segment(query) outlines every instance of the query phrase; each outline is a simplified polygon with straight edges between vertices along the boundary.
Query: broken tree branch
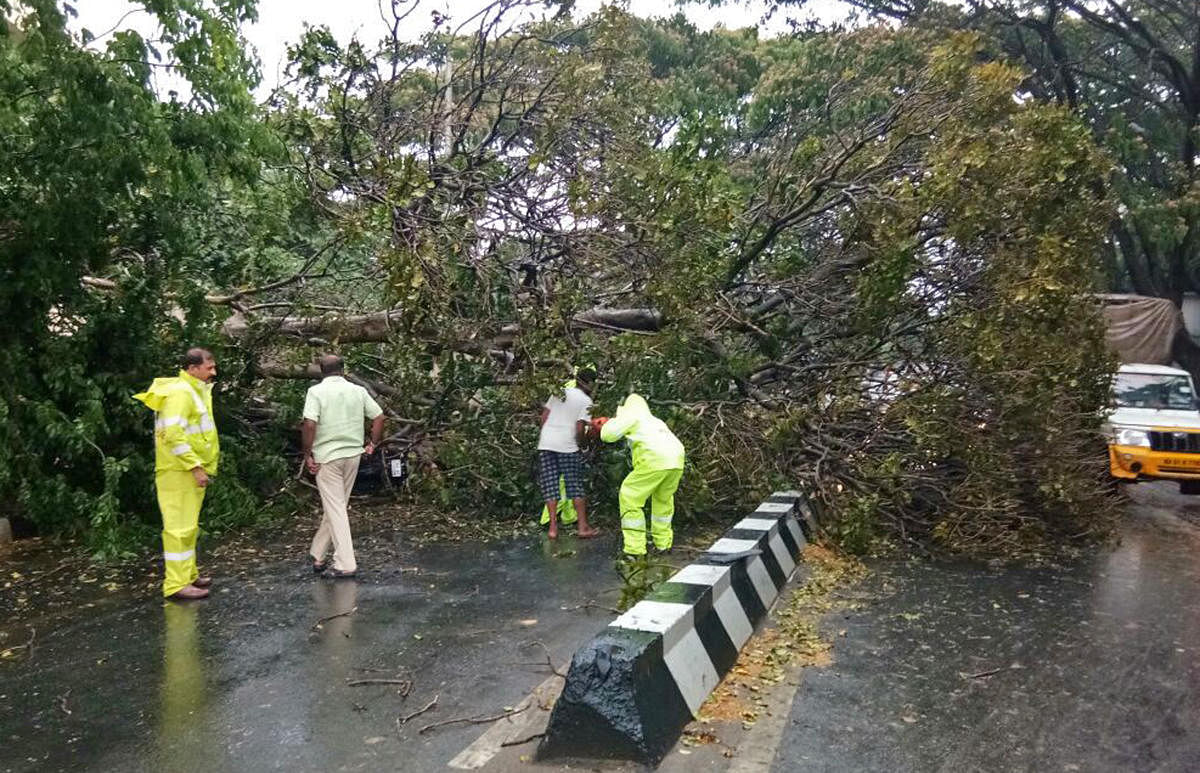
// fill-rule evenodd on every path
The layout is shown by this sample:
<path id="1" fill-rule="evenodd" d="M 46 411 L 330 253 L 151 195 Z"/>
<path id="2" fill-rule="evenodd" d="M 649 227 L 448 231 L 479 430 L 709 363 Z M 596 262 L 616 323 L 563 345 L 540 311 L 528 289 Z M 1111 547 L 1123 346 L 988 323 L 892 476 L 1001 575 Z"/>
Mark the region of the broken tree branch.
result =
<path id="1" fill-rule="evenodd" d="M 397 718 L 397 724 L 398 728 L 413 719 L 433 709 L 437 704 L 440 695 L 436 695 L 430 702 L 420 709 L 405 716 Z"/>
<path id="2" fill-rule="evenodd" d="M 357 609 L 357 605 L 349 610 L 339 613 L 321 618 L 316 621 L 311 628 L 310 631 L 317 631 L 324 623 L 334 619 L 351 615 L 355 613 Z"/>
<path id="3" fill-rule="evenodd" d="M 528 704 L 526 706 L 508 711 L 497 715 L 485 717 L 472 717 L 457 718 L 435 723 L 422 727 L 417 734 L 423 734 L 430 730 L 441 727 L 457 724 L 485 724 L 503 719 L 523 712 L 528 709 Z"/>
<path id="4" fill-rule="evenodd" d="M 540 663 L 520 664 L 518 665 L 535 665 L 539 666 L 544 665 L 550 669 L 556 675 L 565 678 L 567 674 L 554 665 L 551 654 L 547 646 L 540 641 L 533 641 L 527 642 L 522 646 L 536 646 L 541 648 L 545 656 L 546 660 L 544 664 Z"/>
<path id="5" fill-rule="evenodd" d="M 363 679 L 348 681 L 346 686 L 371 685 L 394 685 L 411 686 L 411 680 L 405 679 L 374 678 Z"/>
<path id="6" fill-rule="evenodd" d="M 591 609 L 597 609 L 618 615 L 622 614 L 621 611 L 615 608 L 598 604 L 589 601 L 582 604 L 570 606 L 564 606 L 560 608 L 564 611 L 573 611 Z"/>

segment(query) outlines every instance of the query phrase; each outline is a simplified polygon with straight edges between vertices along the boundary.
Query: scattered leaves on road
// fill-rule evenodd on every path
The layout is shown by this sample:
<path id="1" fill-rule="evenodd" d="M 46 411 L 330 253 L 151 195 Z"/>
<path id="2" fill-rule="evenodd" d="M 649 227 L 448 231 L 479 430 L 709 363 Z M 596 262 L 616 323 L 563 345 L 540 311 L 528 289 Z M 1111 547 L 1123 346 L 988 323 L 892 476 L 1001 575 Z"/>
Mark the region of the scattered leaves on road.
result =
<path id="1" fill-rule="evenodd" d="M 747 729 L 756 722 L 767 708 L 766 693 L 785 678 L 794 666 L 827 666 L 831 661 L 831 643 L 820 636 L 817 627 L 820 618 L 837 604 L 833 592 L 863 577 L 866 571 L 860 562 L 821 546 L 809 545 L 804 550 L 804 563 L 811 571 L 809 579 L 783 599 L 772 615 L 770 624 L 747 643 L 734 666 L 701 709 L 701 721 L 740 723 Z"/>

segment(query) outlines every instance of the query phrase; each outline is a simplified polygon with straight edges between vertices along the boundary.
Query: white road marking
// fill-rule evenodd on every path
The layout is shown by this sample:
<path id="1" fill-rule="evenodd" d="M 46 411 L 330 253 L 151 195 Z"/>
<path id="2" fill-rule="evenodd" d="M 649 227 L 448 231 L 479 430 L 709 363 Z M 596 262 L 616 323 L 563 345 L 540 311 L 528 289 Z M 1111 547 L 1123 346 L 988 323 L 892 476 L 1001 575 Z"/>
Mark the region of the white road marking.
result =
<path id="1" fill-rule="evenodd" d="M 548 709 L 556 700 L 563 687 L 564 679 L 556 674 L 548 678 L 514 708 L 523 710 L 516 714 L 496 721 L 473 743 L 457 755 L 448 763 L 448 767 L 463 770 L 473 770 L 485 766 L 502 748 L 504 743 L 524 738 L 539 731 L 538 723 L 546 724 L 550 714 Z"/>

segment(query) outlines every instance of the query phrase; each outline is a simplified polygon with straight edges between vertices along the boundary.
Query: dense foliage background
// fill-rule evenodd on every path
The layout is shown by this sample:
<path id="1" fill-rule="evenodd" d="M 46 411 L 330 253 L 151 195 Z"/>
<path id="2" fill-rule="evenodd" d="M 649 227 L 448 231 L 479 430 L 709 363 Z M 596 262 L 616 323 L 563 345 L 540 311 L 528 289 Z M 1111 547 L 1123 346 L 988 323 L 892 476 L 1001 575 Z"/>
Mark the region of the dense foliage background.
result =
<path id="1" fill-rule="evenodd" d="M 531 468 L 539 404 L 581 363 L 600 368 L 599 413 L 611 412 L 626 391 L 637 388 L 685 441 L 690 463 L 679 499 L 682 518 L 725 517 L 774 487 L 805 486 L 832 513 L 845 546 L 867 550 L 884 541 L 985 555 L 1039 552 L 1104 535 L 1110 509 L 1098 421 L 1112 367 L 1090 293 L 1121 280 L 1121 228 L 1150 189 L 1111 132 L 1139 119 L 1082 88 L 1066 101 L 1044 86 L 1045 64 L 1013 52 L 1013 28 L 950 9 L 901 10 L 861 2 L 904 23 L 871 22 L 762 39 L 754 29 L 698 31 L 681 16 L 648 22 L 613 6 L 581 19 L 554 4 L 499 0 L 468 20 L 440 17 L 419 41 L 396 32 L 417 3 L 395 3 L 378 39 L 342 41 L 315 27 L 292 47 L 289 77 L 262 105 L 250 97 L 258 76 L 238 29 L 254 17 L 249 0 L 147 2 L 163 26 L 154 42 L 125 31 L 98 45 L 68 31 L 65 3 L 0 1 L 0 309 L 0 484 L 16 494 L 0 505 L 49 533 L 84 532 L 99 553 L 115 553 L 155 530 L 148 417 L 129 398 L 192 343 L 219 352 L 223 472 L 206 507 L 206 529 L 259 518 L 286 478 L 286 452 L 314 352 L 337 349 L 387 408 L 393 447 L 410 449 L 415 466 L 408 506 L 461 509 L 490 520 L 537 514 Z M 610 512 L 624 461 L 611 449 L 595 465 L 593 499 Z M 181 87 L 167 96 L 152 89 L 151 69 L 168 68 Z M 1105 64 L 1132 77 L 1147 65 L 1134 50 Z M 1065 2 L 1058 11 L 1086 32 L 1088 17 Z"/>

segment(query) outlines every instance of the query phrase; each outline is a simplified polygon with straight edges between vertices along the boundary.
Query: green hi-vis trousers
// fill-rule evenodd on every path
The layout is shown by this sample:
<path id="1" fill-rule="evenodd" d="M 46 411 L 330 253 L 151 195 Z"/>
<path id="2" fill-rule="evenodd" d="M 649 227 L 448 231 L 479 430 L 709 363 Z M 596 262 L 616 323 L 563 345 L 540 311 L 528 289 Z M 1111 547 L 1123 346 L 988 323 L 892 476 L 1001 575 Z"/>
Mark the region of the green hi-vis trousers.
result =
<path id="1" fill-rule="evenodd" d="M 191 471 L 158 471 L 155 478 L 158 501 L 163 521 L 162 537 L 165 572 L 162 595 L 170 596 L 193 582 L 198 576 L 195 550 L 198 533 L 198 520 L 206 489 L 197 485 Z"/>
<path id="2" fill-rule="evenodd" d="M 619 501 L 625 554 L 637 556 L 646 554 L 646 526 L 644 508 L 647 498 L 651 503 L 650 533 L 654 544 L 659 550 L 668 550 L 673 544 L 672 520 L 674 512 L 674 496 L 683 473 L 683 469 L 643 470 L 635 467 L 622 482 L 619 493 Z"/>

